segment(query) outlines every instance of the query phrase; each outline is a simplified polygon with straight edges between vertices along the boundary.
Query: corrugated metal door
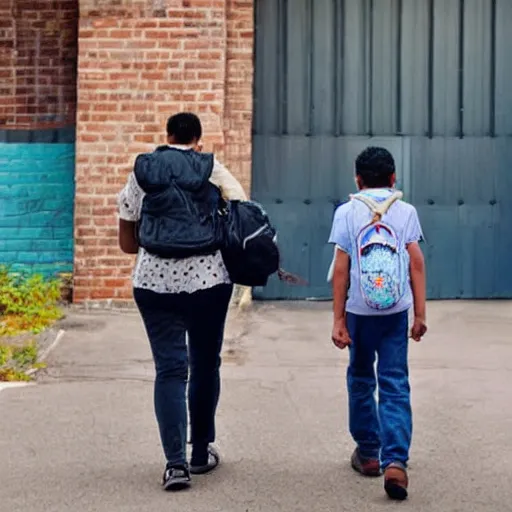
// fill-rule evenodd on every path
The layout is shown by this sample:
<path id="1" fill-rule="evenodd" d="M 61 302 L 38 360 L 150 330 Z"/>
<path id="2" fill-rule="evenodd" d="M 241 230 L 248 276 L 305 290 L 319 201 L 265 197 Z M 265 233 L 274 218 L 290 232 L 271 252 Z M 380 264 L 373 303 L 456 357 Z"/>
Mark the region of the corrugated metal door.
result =
<path id="1" fill-rule="evenodd" d="M 512 2 L 505 0 L 256 0 L 256 61 L 253 151 L 253 196 L 265 206 L 278 227 L 285 268 L 308 278 L 309 287 L 289 287 L 274 281 L 257 295 L 266 298 L 328 298 L 331 294 L 325 279 L 333 249 L 326 245 L 334 208 L 354 190 L 353 159 L 366 145 L 382 145 L 391 150 L 397 162 L 400 185 L 409 201 L 418 207 L 427 242 L 425 246 L 429 273 L 429 298 L 469 298 L 512 297 L 512 273 L 508 272 L 508 252 L 512 247 L 512 202 L 508 199 L 512 183 L 512 59 L 507 57 L 512 51 Z"/>

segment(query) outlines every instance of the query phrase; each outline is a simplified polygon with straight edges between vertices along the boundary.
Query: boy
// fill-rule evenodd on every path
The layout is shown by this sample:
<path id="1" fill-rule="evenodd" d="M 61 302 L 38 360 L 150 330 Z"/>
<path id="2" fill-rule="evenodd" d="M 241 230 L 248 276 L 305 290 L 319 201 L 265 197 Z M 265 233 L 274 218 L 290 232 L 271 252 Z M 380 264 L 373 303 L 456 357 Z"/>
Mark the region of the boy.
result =
<path id="1" fill-rule="evenodd" d="M 391 499 L 406 500 L 408 483 L 407 467 L 412 431 L 412 420 L 408 374 L 408 310 L 414 305 L 414 322 L 410 337 L 419 342 L 427 330 L 426 322 L 425 269 L 423 254 L 419 246 L 422 233 L 416 210 L 413 206 L 400 200 L 402 194 L 395 190 L 395 165 L 392 155 L 384 148 L 368 147 L 356 159 L 356 182 L 359 192 L 336 211 L 329 243 L 336 245 L 332 271 L 334 320 L 332 340 L 339 349 L 350 348 L 350 361 L 347 373 L 350 433 L 357 444 L 351 462 L 353 469 L 365 476 L 379 476 L 384 470 L 385 490 Z M 377 405 L 374 395 L 378 380 L 379 398 Z M 377 354 L 377 379 L 374 366 Z"/>

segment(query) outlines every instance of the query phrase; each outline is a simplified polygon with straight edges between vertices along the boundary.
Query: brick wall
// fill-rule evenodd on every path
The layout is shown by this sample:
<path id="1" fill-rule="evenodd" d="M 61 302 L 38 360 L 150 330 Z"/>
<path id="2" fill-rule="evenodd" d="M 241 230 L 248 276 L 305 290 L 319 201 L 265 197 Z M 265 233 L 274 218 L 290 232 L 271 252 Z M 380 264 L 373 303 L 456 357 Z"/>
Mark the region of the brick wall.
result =
<path id="1" fill-rule="evenodd" d="M 0 0 L 0 129 L 27 129 L 74 125 L 75 119 L 78 0 Z"/>
<path id="2" fill-rule="evenodd" d="M 149 150 L 165 140 L 165 123 L 169 115 L 184 110 L 197 112 L 203 123 L 205 149 L 216 153 L 249 190 L 250 182 L 252 95 L 252 80 L 253 2 L 237 0 L 145 0 L 126 2 L 99 0 L 81 0 L 80 6 L 77 141 L 75 227 L 75 261 L 74 300 L 129 299 L 131 295 L 130 280 L 133 259 L 122 254 L 117 247 L 116 195 L 125 182 L 137 153 Z"/>
<path id="3" fill-rule="evenodd" d="M 14 118 L 14 110 L 12 106 L 12 98 L 14 97 L 15 77 L 14 71 L 15 71 L 13 46 L 14 30 L 14 21 L 12 17 L 10 4 L 5 0 L 1 0 L 0 5 L 0 127 L 9 119 Z"/>
<path id="4" fill-rule="evenodd" d="M 226 10 L 227 30 L 224 127 L 225 147 L 225 159 L 230 168 L 238 172 L 238 176 L 246 190 L 250 190 L 251 167 L 252 120 L 253 104 L 252 99 L 253 89 L 253 52 L 254 30 L 253 1 L 232 0 L 227 2 Z"/>

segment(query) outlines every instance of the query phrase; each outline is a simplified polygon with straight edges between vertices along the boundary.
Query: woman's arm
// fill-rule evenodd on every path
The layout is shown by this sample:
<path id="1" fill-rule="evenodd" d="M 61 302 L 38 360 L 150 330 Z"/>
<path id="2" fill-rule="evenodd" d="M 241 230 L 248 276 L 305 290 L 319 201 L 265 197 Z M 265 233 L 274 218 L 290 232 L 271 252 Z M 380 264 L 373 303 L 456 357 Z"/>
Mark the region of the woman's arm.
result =
<path id="1" fill-rule="evenodd" d="M 122 251 L 127 254 L 137 254 L 138 252 L 139 246 L 136 234 L 136 228 L 137 224 L 131 221 L 127 221 L 123 219 L 119 219 L 119 245 Z"/>
<path id="2" fill-rule="evenodd" d="M 137 235 L 137 223 L 140 218 L 140 212 L 144 193 L 138 184 L 136 179 L 133 173 L 131 173 L 125 186 L 119 195 L 118 200 L 119 222 L 119 230 L 118 235 L 119 245 L 122 251 L 127 254 L 137 254 L 139 247 Z"/>
<path id="3" fill-rule="evenodd" d="M 236 178 L 232 175 L 230 171 L 216 159 L 215 160 L 214 166 L 211 177 L 211 182 L 220 188 L 225 200 L 240 200 L 242 201 L 247 200 L 247 196 L 243 188 Z"/>

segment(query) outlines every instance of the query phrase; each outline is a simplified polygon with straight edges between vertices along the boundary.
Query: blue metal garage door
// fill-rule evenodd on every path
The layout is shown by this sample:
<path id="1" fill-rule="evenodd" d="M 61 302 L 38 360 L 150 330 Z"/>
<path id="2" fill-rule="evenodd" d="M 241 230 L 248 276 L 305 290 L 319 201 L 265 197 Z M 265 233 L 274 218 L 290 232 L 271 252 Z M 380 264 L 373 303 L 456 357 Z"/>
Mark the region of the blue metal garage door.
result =
<path id="1" fill-rule="evenodd" d="M 256 0 L 256 61 L 253 151 L 253 197 L 263 203 L 279 228 L 285 267 L 306 277 L 310 286 L 293 288 L 274 281 L 257 295 L 263 298 L 329 298 L 331 294 L 325 278 L 333 251 L 326 243 L 335 206 L 345 200 L 354 189 L 353 160 L 366 145 L 383 145 L 392 151 L 398 164 L 399 183 L 409 201 L 417 206 L 424 227 L 429 277 L 428 293 L 430 298 L 471 298 L 512 297 L 512 275 L 509 271 L 508 253 L 512 248 L 512 203 L 509 198 L 512 187 L 512 60 L 508 56 L 512 51 L 512 2 L 507 0 Z"/>

